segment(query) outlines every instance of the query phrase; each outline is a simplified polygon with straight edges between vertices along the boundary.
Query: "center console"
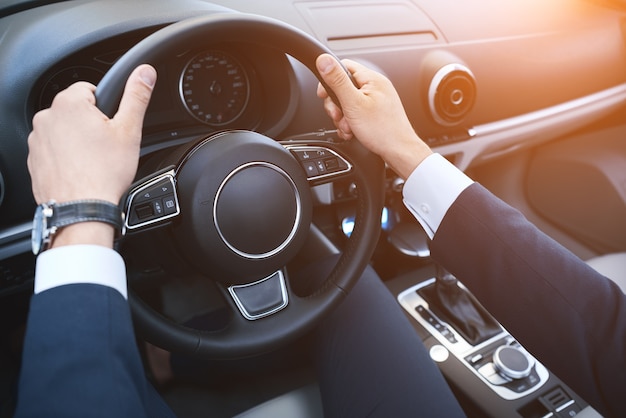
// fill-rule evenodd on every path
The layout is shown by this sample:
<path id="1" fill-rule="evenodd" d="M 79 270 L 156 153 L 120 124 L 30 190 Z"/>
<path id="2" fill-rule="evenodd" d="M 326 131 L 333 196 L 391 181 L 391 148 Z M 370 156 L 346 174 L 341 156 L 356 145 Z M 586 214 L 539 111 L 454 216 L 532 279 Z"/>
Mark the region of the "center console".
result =
<path id="1" fill-rule="evenodd" d="M 472 339 L 438 308 L 432 299 L 432 287 L 436 284 L 438 273 L 433 266 L 428 265 L 387 282 L 389 288 L 396 297 L 429 351 L 432 358 L 440 368 L 469 417 L 503 417 L 542 418 L 599 417 L 600 415 L 530 353 L 505 329 L 494 320 L 497 328 L 483 338 Z M 459 288 L 471 295 L 462 283 L 456 282 Z"/>
<path id="2" fill-rule="evenodd" d="M 420 291 L 434 285 L 435 279 L 433 278 L 411 287 L 398 295 L 398 300 L 402 307 L 424 328 L 440 343 L 431 348 L 431 356 L 437 361 L 451 355 L 467 368 L 480 380 L 500 397 L 505 400 L 512 400 L 521 398 L 535 391 L 547 382 L 549 375 L 548 370 L 520 345 L 507 331 L 500 327 L 500 332 L 486 340 L 473 345 L 465 339 L 459 331 L 445 322 L 429 309 L 429 303 L 425 300 Z"/>

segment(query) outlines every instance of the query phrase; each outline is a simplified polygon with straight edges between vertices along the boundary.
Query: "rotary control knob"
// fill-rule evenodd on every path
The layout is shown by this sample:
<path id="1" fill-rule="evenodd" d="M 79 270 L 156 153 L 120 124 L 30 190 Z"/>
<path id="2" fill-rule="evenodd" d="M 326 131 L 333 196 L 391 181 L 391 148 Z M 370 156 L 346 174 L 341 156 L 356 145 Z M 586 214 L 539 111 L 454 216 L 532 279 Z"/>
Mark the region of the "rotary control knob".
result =
<path id="1" fill-rule="evenodd" d="M 497 348 L 493 356 L 493 362 L 496 369 L 499 374 L 507 378 L 514 379 L 522 379 L 529 376 L 534 365 L 534 361 L 517 347 L 505 345 Z"/>

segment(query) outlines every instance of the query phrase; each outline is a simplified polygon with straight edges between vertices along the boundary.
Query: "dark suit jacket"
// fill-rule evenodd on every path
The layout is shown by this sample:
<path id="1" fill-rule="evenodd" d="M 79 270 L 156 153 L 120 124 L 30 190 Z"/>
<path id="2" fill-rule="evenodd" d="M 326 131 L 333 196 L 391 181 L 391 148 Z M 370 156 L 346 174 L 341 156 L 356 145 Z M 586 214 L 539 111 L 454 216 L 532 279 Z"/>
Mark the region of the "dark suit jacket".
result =
<path id="1" fill-rule="evenodd" d="M 531 352 L 553 372 L 602 413 L 607 416 L 626 417 L 626 297 L 619 287 L 589 267 L 577 257 L 534 227 L 518 212 L 495 197 L 480 185 L 474 184 L 463 192 L 445 216 L 432 242 L 431 255 L 469 288 L 495 317 Z"/>
<path id="2" fill-rule="evenodd" d="M 104 286 L 85 284 L 63 286 L 48 290 L 32 297 L 23 354 L 23 362 L 20 376 L 18 402 L 16 417 L 149 417 L 174 416 L 171 411 L 146 379 L 136 344 L 127 301 L 116 291 Z"/>
<path id="3" fill-rule="evenodd" d="M 522 215 L 497 199 L 476 183 L 464 191 L 446 215 L 433 241 L 431 249 L 433 257 L 465 283 L 497 318 L 539 359 L 603 414 L 622 417 L 626 414 L 626 297 L 619 288 L 527 222 Z M 95 285 L 70 285 L 48 290 L 32 298 L 21 372 L 17 416 L 112 417 L 171 416 L 171 412 L 146 380 L 136 345 L 127 302 L 115 290 Z"/>

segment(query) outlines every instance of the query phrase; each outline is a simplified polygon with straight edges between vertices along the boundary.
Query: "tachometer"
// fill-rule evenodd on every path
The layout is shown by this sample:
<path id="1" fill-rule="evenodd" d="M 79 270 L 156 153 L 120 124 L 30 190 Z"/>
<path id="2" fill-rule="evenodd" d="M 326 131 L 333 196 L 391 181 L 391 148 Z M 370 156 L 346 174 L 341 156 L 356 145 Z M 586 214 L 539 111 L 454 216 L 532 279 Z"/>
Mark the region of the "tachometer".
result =
<path id="1" fill-rule="evenodd" d="M 238 118 L 244 111 L 248 102 L 250 91 L 249 80 L 244 68 L 234 57 L 219 51 L 205 51 L 195 56 L 186 66 L 181 76 L 180 85 L 180 92 L 183 103 L 191 115 L 203 123 L 216 126 L 229 124 Z"/>

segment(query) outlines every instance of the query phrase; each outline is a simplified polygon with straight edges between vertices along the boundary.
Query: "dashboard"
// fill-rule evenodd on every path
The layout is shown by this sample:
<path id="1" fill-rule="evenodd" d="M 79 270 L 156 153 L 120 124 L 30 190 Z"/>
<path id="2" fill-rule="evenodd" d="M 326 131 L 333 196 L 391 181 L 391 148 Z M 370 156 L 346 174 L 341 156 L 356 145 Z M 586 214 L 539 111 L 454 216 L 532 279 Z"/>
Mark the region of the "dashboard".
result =
<path id="1" fill-rule="evenodd" d="M 155 63 L 159 76 L 158 84 L 146 115 L 144 124 L 145 146 L 191 133 L 203 134 L 231 128 L 266 131 L 276 130 L 288 118 L 297 98 L 292 92 L 297 91 L 292 65 L 285 55 L 272 49 L 252 44 L 221 42 L 208 42 L 204 45 L 191 48 L 161 63 Z M 55 95 L 61 90 L 79 80 L 97 85 L 109 68 L 131 47 L 157 28 L 149 28 L 118 39 L 107 39 L 59 62 L 39 78 L 32 91 L 30 113 L 49 107 Z"/>
<path id="2" fill-rule="evenodd" d="M 603 118 L 620 108 L 626 100 L 626 49 L 624 43 L 624 11 L 619 2 L 581 0 L 443 1 L 409 0 L 276 0 L 264 2 L 245 0 L 193 0 L 111 1 L 76 0 L 68 1 L 10 1 L 0 7 L 0 237 L 0 260 L 26 253 L 34 204 L 26 165 L 27 139 L 34 113 L 50 105 L 56 93 L 74 81 L 83 80 L 96 84 L 106 72 L 132 45 L 166 25 L 187 18 L 210 13 L 252 13 L 278 19 L 311 34 L 341 57 L 360 61 L 388 75 L 398 90 L 415 129 L 431 146 L 465 170 L 510 153 L 548 141 Z M 321 135 L 333 129 L 315 93 L 317 81 L 302 64 L 278 51 L 254 42 L 233 42 L 226 39 L 208 39 L 154 64 L 160 77 L 144 123 L 143 155 L 192 141 L 212 132 L 230 129 L 254 130 L 279 140 Z"/>

